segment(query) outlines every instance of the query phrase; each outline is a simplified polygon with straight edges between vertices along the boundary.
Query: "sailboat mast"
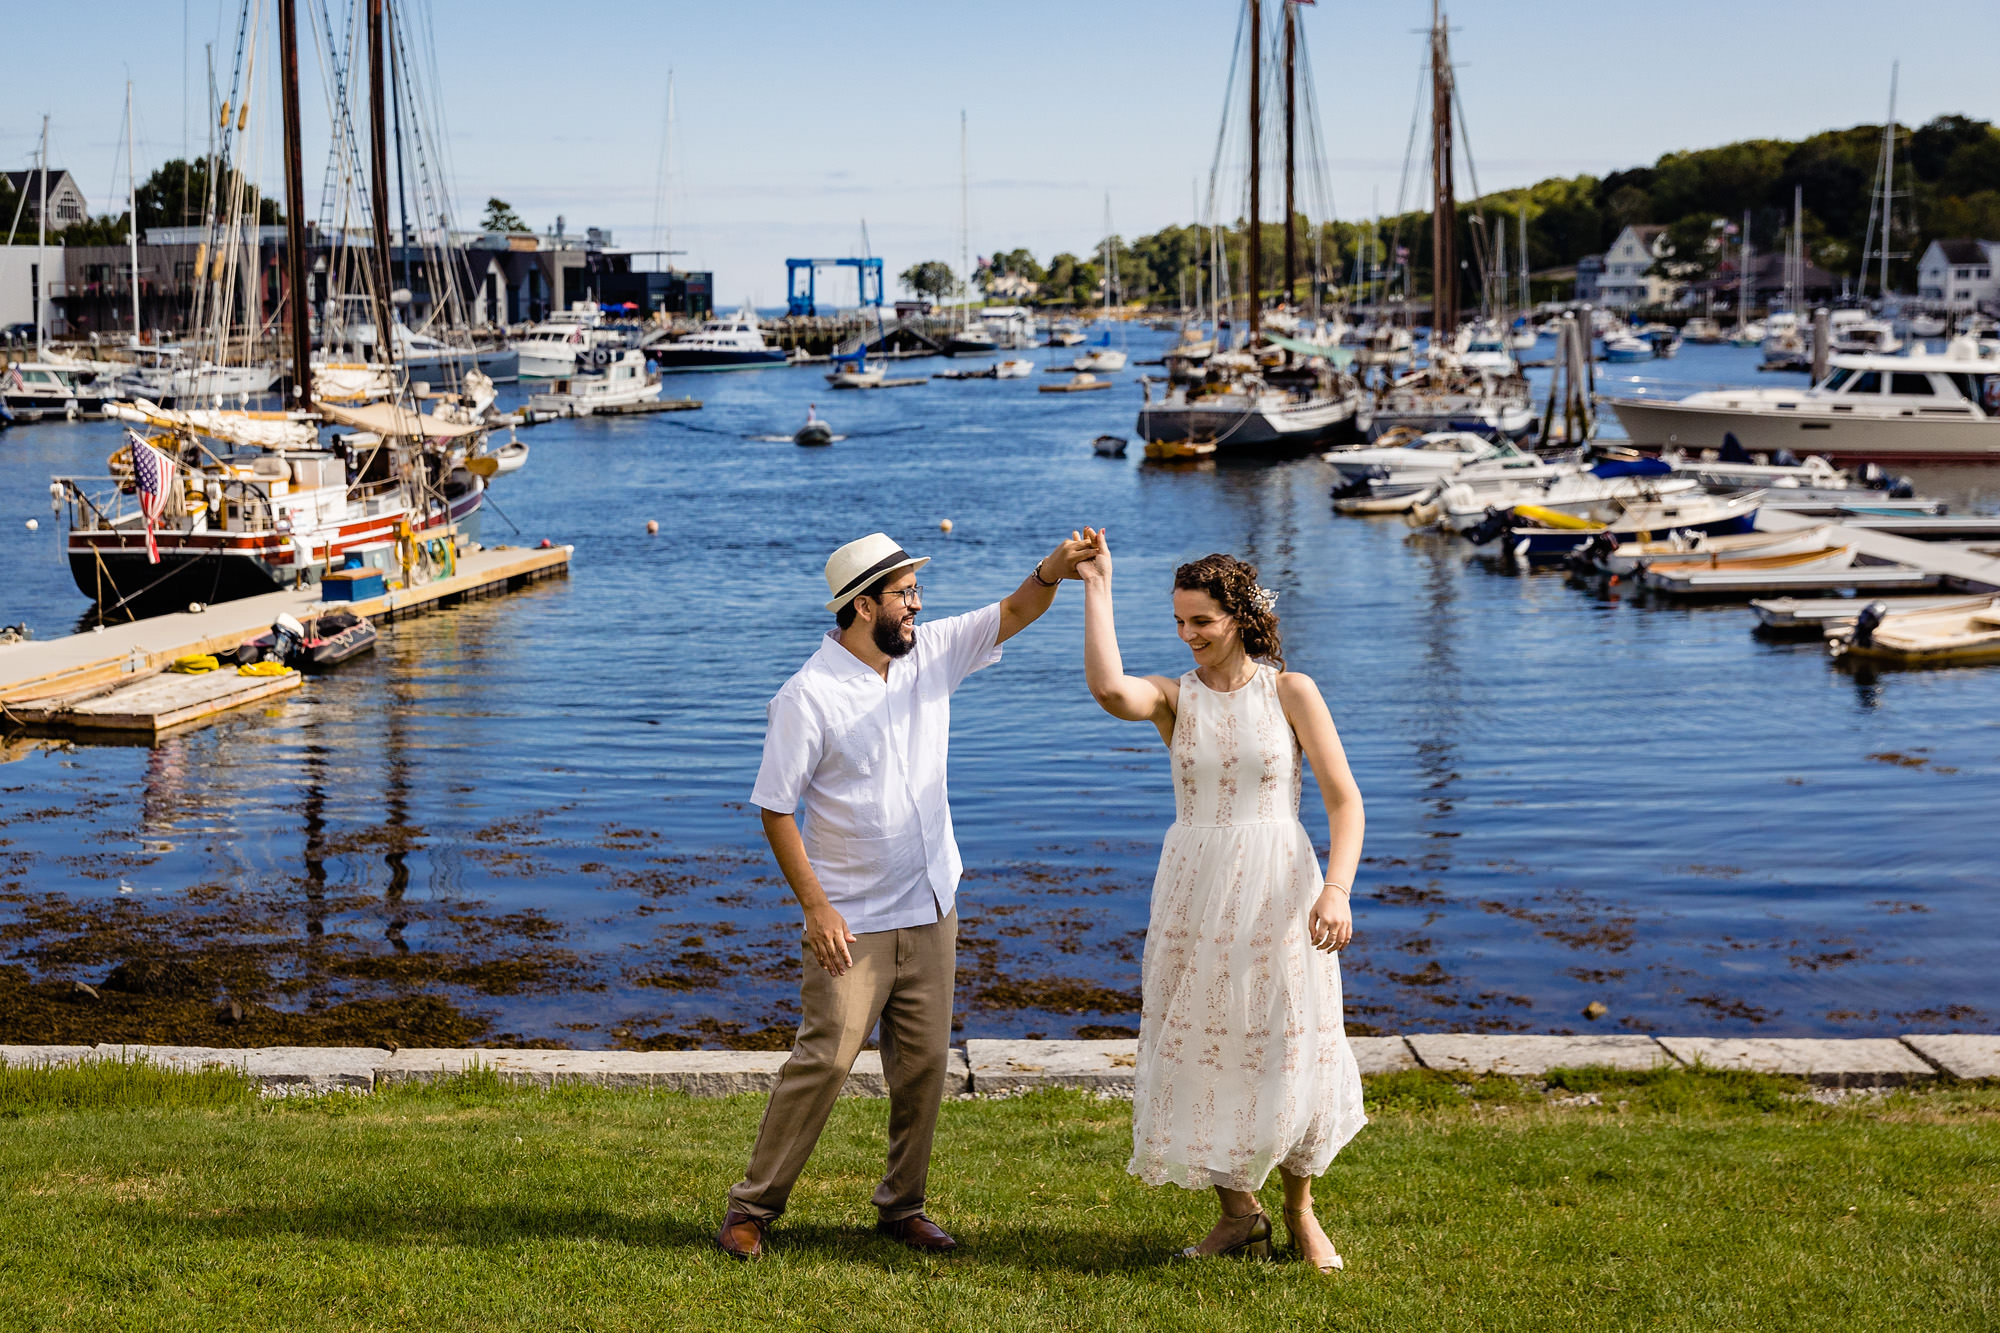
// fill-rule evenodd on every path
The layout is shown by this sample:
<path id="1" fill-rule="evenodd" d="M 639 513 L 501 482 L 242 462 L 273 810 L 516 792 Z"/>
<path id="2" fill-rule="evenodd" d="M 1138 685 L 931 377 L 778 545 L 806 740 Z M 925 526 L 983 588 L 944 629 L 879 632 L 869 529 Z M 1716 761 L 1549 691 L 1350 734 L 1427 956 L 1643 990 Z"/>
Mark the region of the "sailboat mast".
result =
<path id="1" fill-rule="evenodd" d="M 1453 165 L 1453 113 L 1446 23 L 1438 0 L 1433 0 L 1432 50 L 1433 228 L 1434 281 L 1432 323 L 1432 347 L 1438 347 L 1456 331 L 1459 315 L 1458 304 Z"/>
<path id="2" fill-rule="evenodd" d="M 1517 212 L 1518 234 L 1519 292 L 1524 317 L 1531 313 L 1534 305 L 1531 292 L 1530 269 L 1526 227 L 1525 203 Z"/>
<path id="3" fill-rule="evenodd" d="M 968 318 L 971 280 L 969 249 L 969 172 L 967 122 L 966 111 L 961 109 L 961 271 L 966 287 L 961 299 L 961 328 L 965 327 Z"/>
<path id="4" fill-rule="evenodd" d="M 1285 206 L 1284 238 L 1285 246 L 1284 268 L 1286 304 L 1291 305 L 1295 299 L 1297 249 L 1295 193 L 1296 139 L 1296 19 L 1292 0 L 1281 0 L 1284 24 L 1285 152 L 1284 194 Z"/>
<path id="5" fill-rule="evenodd" d="M 47 324 L 50 288 L 46 235 L 49 115 L 45 114 L 39 162 L 38 251 L 36 278 L 36 332 L 37 360 L 43 359 L 45 348 L 45 328 Z"/>
<path id="6" fill-rule="evenodd" d="M 1743 330 L 1749 320 L 1751 249 L 1750 236 L 1751 214 L 1747 209 L 1744 215 L 1740 254 L 1741 270 L 1739 274 L 1738 325 L 1739 333 Z"/>
<path id="7" fill-rule="evenodd" d="M 293 395 L 301 407 L 310 408 L 313 401 L 310 355 L 310 304 L 306 282 L 305 242 L 303 208 L 303 173 L 295 0 L 278 0 L 285 175 L 286 273 L 292 361 Z"/>
<path id="8" fill-rule="evenodd" d="M 136 349 L 140 344 L 141 309 L 139 288 L 138 245 L 136 227 L 136 163 L 133 155 L 135 139 L 133 123 L 133 84 L 128 78 L 127 85 L 128 178 L 128 241 L 131 277 L 132 309 L 132 328 L 131 345 Z"/>
<path id="9" fill-rule="evenodd" d="M 390 250 L 387 187 L 387 120 L 385 98 L 385 74 L 384 25 L 387 0 L 365 0 L 369 51 L 372 226 L 375 256 L 374 304 L 378 355 L 385 365 L 393 364 L 395 353 L 390 292 Z"/>
<path id="10" fill-rule="evenodd" d="M 1885 299 L 1889 293 L 1888 267 L 1890 255 L 1894 162 L 1894 145 L 1897 86 L 1899 71 L 1899 62 L 1892 62 L 1892 75 L 1888 113 L 1883 136 L 1882 208 L 1883 214 L 1879 288 L 1881 294 Z"/>
<path id="11" fill-rule="evenodd" d="M 1250 339 L 1254 340 L 1260 332 L 1261 256 L 1260 217 L 1261 189 L 1260 153 L 1261 145 L 1261 56 L 1262 36 L 1260 0 L 1249 0 L 1250 63 L 1248 130 L 1249 193 L 1246 266 L 1248 289 L 1248 327 Z"/>

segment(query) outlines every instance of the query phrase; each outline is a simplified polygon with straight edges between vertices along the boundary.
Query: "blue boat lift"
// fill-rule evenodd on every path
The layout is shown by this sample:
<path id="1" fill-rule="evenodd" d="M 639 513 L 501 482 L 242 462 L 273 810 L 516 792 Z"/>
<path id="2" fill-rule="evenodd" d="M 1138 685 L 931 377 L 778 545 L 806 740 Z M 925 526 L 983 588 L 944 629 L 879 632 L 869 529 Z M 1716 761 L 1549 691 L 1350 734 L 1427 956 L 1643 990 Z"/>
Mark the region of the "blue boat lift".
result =
<path id="1" fill-rule="evenodd" d="M 884 279 L 883 260 L 878 257 L 861 258 L 790 258 L 786 259 L 788 300 L 787 311 L 789 316 L 816 317 L 816 277 L 819 269 L 833 267 L 851 267 L 857 271 L 861 306 L 875 306 L 878 312 L 884 303 Z"/>

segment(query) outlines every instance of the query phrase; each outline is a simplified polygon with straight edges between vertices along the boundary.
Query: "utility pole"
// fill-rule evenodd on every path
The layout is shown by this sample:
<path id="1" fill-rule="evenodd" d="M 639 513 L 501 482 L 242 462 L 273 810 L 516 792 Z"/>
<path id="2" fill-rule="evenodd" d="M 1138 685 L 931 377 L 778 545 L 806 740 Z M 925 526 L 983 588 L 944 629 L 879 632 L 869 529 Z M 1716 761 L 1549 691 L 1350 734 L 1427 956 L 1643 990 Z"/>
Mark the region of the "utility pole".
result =
<path id="1" fill-rule="evenodd" d="M 281 58 L 285 174 L 286 268 L 294 398 L 300 407 L 310 409 L 313 401 L 310 349 L 310 306 L 306 283 L 301 116 L 298 74 L 296 0 L 278 0 Z"/>

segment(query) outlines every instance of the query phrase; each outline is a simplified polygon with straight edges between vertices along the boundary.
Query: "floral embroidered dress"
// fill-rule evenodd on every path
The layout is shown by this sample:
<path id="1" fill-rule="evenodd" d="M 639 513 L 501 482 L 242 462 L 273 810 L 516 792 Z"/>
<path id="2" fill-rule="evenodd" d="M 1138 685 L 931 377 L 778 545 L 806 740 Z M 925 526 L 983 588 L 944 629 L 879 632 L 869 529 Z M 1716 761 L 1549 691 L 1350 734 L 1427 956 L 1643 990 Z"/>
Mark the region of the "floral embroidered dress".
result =
<path id="1" fill-rule="evenodd" d="M 1172 747 L 1177 819 L 1166 837 L 1153 893 L 1143 966 L 1143 1009 L 1136 1070 L 1133 1155 L 1127 1169 L 1146 1183 L 1256 1190 L 1275 1166 L 1308 1177 L 1322 1174 L 1337 1151 L 1366 1123 L 1358 1068 L 1344 1032 L 1338 956 L 1312 949 L 1307 914 L 1322 888 L 1321 865 L 1298 814 L 1302 785 L 1301 751 L 1278 698 L 1276 669 L 1261 663 L 1250 683 L 1226 694 L 1203 686 L 1193 671 L 1182 677 Z"/>

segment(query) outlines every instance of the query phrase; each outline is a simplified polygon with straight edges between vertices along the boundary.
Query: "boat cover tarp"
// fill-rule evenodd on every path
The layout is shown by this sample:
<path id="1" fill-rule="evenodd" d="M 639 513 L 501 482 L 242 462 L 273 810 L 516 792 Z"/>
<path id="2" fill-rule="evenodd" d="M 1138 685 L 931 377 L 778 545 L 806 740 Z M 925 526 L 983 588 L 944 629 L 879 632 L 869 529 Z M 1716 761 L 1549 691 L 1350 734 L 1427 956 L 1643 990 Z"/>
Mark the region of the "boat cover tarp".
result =
<path id="1" fill-rule="evenodd" d="M 1610 459 L 1600 463 L 1590 469 L 1590 474 L 1605 479 L 1634 476 L 1640 477 L 1670 475 L 1673 470 L 1672 466 L 1656 458 L 1641 458 L 1637 459 Z"/>
<path id="2" fill-rule="evenodd" d="M 444 421 L 433 414 L 417 414 L 394 404 L 380 402 L 346 407 L 316 399 L 316 409 L 330 421 L 375 433 L 382 436 L 421 437 L 433 439 L 452 439 L 480 433 L 482 426 Z"/>
<path id="3" fill-rule="evenodd" d="M 1269 344 L 1303 356 L 1323 358 L 1339 368 L 1345 369 L 1354 360 L 1354 350 L 1346 347 L 1336 347 L 1312 343 L 1265 332 L 1260 335 Z"/>
<path id="4" fill-rule="evenodd" d="M 317 446 L 317 427 L 311 422 L 294 420 L 284 414 L 236 412 L 208 409 L 165 409 L 143 398 L 130 403 L 108 402 L 103 406 L 106 416 L 159 429 L 184 430 L 232 444 L 274 450 L 293 448 L 310 449 Z"/>

